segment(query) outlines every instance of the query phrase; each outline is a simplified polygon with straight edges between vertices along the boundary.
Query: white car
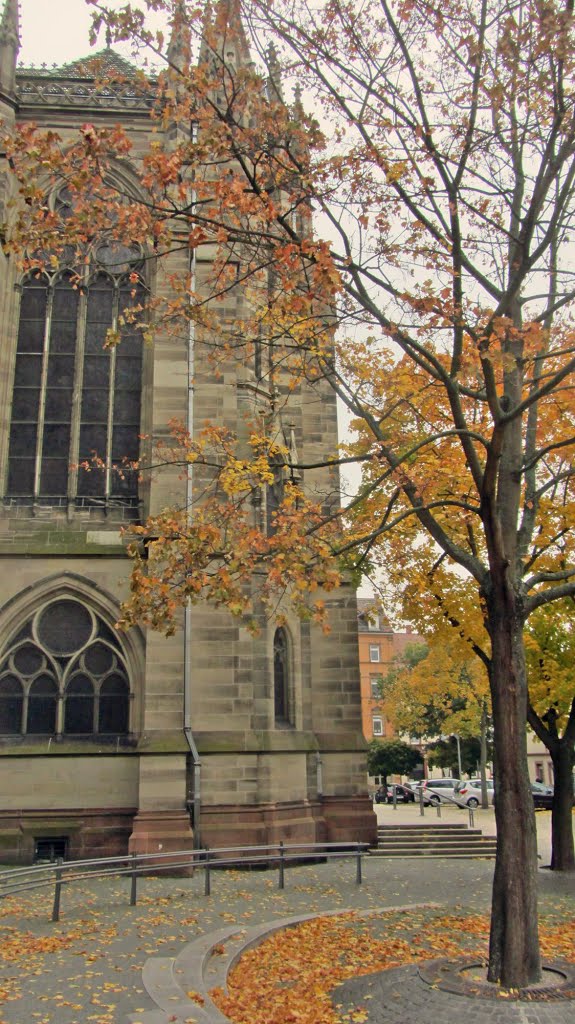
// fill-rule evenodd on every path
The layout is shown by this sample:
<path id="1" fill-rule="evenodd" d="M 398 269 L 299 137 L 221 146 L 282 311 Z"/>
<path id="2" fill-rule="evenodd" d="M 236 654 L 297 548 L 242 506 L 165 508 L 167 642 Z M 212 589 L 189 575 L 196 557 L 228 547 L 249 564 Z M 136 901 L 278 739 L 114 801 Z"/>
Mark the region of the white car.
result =
<path id="1" fill-rule="evenodd" d="M 435 806 L 440 803 L 457 803 L 456 785 L 461 781 L 454 778 L 439 778 L 435 779 L 429 778 L 422 783 L 423 793 L 423 801 L 425 805 L 431 805 Z M 416 793 L 416 800 L 419 799 L 419 789 Z"/>
<path id="2" fill-rule="evenodd" d="M 478 807 L 481 803 L 482 798 L 481 785 L 481 779 L 475 778 L 468 780 L 462 780 L 458 783 L 455 794 L 456 799 L 463 802 L 467 806 L 473 808 Z M 494 796 L 494 779 L 486 779 L 488 799 L 489 804 L 493 804 Z"/>

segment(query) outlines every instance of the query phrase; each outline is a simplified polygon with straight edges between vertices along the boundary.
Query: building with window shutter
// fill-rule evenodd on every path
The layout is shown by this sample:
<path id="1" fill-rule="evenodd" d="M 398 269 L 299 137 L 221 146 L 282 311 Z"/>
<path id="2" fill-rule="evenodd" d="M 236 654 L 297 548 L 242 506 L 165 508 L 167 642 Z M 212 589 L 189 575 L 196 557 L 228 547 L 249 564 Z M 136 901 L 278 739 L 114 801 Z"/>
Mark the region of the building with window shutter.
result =
<path id="1" fill-rule="evenodd" d="M 167 421 L 190 414 L 192 432 L 209 419 L 239 432 L 254 393 L 263 387 L 255 353 L 253 366 L 226 365 L 222 380 L 202 370 L 201 351 L 196 351 L 194 402 L 190 404 L 189 330 L 156 336 L 152 346 L 144 346 L 125 313 L 155 293 L 169 273 L 185 274 L 191 257 L 182 245 L 173 253 L 164 276 L 157 274 L 152 259 L 127 240 L 96 239 L 87 244 L 81 270 L 71 262 L 24 277 L 12 257 L 0 253 L 0 860 L 25 863 L 46 851 L 75 857 L 275 841 L 374 840 L 376 822 L 367 796 L 359 687 L 355 593 L 345 586 L 327 597 L 332 635 L 290 614 L 280 628 L 264 619 L 256 638 L 226 612 L 199 605 L 185 612 L 182 629 L 172 638 L 136 628 L 120 633 L 115 627 L 128 587 L 130 567 L 120 529 L 187 496 L 176 470 L 141 479 L 129 463 L 139 457 L 142 436 L 165 437 Z M 149 95 L 138 89 L 132 66 L 109 47 L 92 56 L 53 70 L 18 67 L 19 21 L 17 0 L 5 0 L 0 25 L 0 116 L 7 122 L 34 122 L 70 138 L 86 120 L 103 127 L 123 123 L 141 151 L 153 131 Z M 302 388 L 291 397 L 278 430 L 306 463 L 334 450 L 337 437 L 336 402 L 327 388 L 320 403 Z M 111 168 L 125 194 L 139 196 L 138 165 L 124 161 Z M 5 219 L 11 184 L 6 161 L 0 157 L 0 205 Z M 236 46 L 236 65 L 249 59 L 242 30 L 237 25 L 225 44 Z M 64 186 L 46 196 L 47 204 L 65 214 L 70 198 Z M 109 89 L 95 87 L 94 59 L 111 72 Z M 318 473 L 313 486 L 333 492 L 333 480 Z M 119 345 L 103 347 L 110 330 L 122 334 Z M 232 295 L 224 315 L 238 310 L 241 297 Z M 172 37 L 172 54 L 182 42 Z"/>
<path id="2" fill-rule="evenodd" d="M 391 669 L 394 659 L 399 658 L 409 645 L 423 643 L 423 638 L 409 630 L 405 631 L 395 631 L 386 616 L 380 603 L 375 598 L 357 598 L 358 616 L 357 622 L 359 654 L 362 721 L 364 735 L 367 740 L 391 738 L 394 734 L 393 728 L 386 718 L 382 708 L 381 691 L 381 681 Z"/>

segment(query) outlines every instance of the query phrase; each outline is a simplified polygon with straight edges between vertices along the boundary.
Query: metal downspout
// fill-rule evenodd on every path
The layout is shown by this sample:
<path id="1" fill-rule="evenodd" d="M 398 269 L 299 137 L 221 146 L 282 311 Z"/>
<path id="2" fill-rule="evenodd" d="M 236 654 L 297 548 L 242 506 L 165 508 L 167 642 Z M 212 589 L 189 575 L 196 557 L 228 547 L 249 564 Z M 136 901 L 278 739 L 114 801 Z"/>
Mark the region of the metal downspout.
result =
<path id="1" fill-rule="evenodd" d="M 192 701 L 192 668 L 191 653 L 192 631 L 192 608 L 189 599 L 184 610 L 184 733 L 193 761 L 193 817 L 194 847 L 201 848 L 200 818 L 201 798 L 201 764 L 198 750 L 193 736 L 191 711 Z M 187 345 L 187 384 L 188 392 L 186 426 L 189 434 L 193 435 L 194 423 L 194 394 L 195 322 L 190 318 Z M 193 486 L 193 468 L 190 463 L 186 478 L 186 506 L 190 519 L 192 514 Z M 195 249 L 191 252 L 190 267 L 190 290 L 195 293 L 196 281 L 196 254 Z M 196 128 L 192 126 L 192 142 L 195 142 Z M 192 192 L 191 201 L 193 206 L 196 194 Z"/>
<path id="2" fill-rule="evenodd" d="M 191 686 L 192 682 L 191 659 L 191 604 L 187 602 L 184 612 L 184 728 L 184 733 L 193 761 L 193 820 L 194 844 L 195 848 L 201 848 L 200 827 L 201 785 L 201 764 L 198 750 L 194 738 L 191 725 Z"/>

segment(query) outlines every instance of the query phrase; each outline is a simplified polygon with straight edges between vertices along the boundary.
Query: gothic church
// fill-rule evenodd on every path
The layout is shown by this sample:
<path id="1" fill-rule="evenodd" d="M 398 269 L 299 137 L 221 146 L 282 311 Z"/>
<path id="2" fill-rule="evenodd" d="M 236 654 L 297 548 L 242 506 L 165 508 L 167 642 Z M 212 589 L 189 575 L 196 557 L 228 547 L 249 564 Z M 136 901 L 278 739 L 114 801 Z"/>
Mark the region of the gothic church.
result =
<path id="1" fill-rule="evenodd" d="M 134 472 L 113 472 L 121 457 L 137 458 L 141 436 L 161 437 L 173 415 L 188 423 L 192 432 L 208 419 L 238 430 L 261 383 L 255 366 L 228 366 L 223 382 L 195 366 L 195 391 L 190 390 L 190 337 L 158 334 L 150 347 L 126 327 L 116 349 L 103 346 L 135 287 L 143 296 L 161 287 L 162 279 L 132 246 L 92 246 L 82 289 L 73 288 L 65 269 L 23 278 L 10 255 L 0 253 L 0 863 L 27 863 L 51 852 L 68 858 L 272 842 L 374 840 L 375 820 L 367 795 L 359 684 L 356 599 L 350 586 L 327 595 L 332 635 L 288 615 L 285 627 L 265 622 L 255 638 L 225 612 L 200 605 L 186 610 L 180 631 L 171 637 L 136 628 L 120 633 L 115 628 L 128 587 L 130 566 L 120 528 L 185 497 L 184 484 L 174 472 L 143 480 Z M 129 84 L 135 69 L 109 46 L 96 55 L 105 68 L 123 73 L 123 83 L 97 90 L 89 68 L 94 56 L 52 70 L 18 67 L 20 32 L 17 0 L 5 0 L 0 26 L 0 116 L 4 122 L 34 122 L 68 137 L 86 120 L 103 127 L 122 123 L 135 139 L 135 155 L 152 133 L 149 98 Z M 301 388 L 283 419 L 284 435 L 305 462 L 316 462 L 337 444 L 336 400 L 327 389 L 320 404 Z M 125 163 L 116 170 L 125 190 L 138 190 L 138 166 Z M 242 31 L 234 32 L 237 64 L 250 59 Z M 94 449 L 102 454 L 103 472 L 88 472 L 84 461 Z M 0 206 L 5 209 L 11 179 L 5 165 L 0 176 Z M 174 253 L 172 271 L 184 268 L 190 254 Z M 67 204 L 64 190 L 48 197 L 50 203 Z"/>

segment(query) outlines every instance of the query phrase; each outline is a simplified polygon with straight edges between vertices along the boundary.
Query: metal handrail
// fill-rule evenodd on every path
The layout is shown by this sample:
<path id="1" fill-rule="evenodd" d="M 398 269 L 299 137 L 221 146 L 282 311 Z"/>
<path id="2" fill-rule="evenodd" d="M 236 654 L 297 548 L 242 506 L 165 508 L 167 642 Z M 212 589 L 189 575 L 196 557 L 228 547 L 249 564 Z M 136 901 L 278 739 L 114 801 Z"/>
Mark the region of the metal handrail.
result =
<path id="1" fill-rule="evenodd" d="M 337 842 L 285 844 L 281 841 L 276 844 L 225 847 L 150 853 L 133 853 L 128 855 L 65 862 L 60 858 L 53 864 L 40 864 L 0 871 L 0 898 L 54 885 L 54 897 L 51 920 L 59 922 L 62 886 L 89 879 L 127 875 L 131 876 L 130 905 L 137 905 L 137 878 L 144 873 L 148 873 L 153 865 L 154 873 L 174 869 L 205 870 L 205 894 L 210 896 L 212 870 L 226 867 L 244 867 L 269 864 L 277 865 L 279 873 L 278 888 L 283 889 L 285 885 L 284 869 L 287 863 L 305 860 L 323 860 L 356 857 L 356 884 L 362 883 L 362 857 L 371 845 L 363 842 Z"/>
<path id="2" fill-rule="evenodd" d="M 474 828 L 474 808 L 465 804 L 465 802 L 449 796 L 445 793 L 434 788 L 428 784 L 425 789 L 425 792 L 430 792 L 439 798 L 436 806 L 437 816 L 441 818 L 441 806 L 442 802 L 450 802 L 461 809 L 467 809 L 469 816 L 469 828 Z M 424 794 L 423 785 L 418 788 L 418 796 L 420 808 L 420 814 L 424 816 Z M 428 802 L 430 806 L 433 806 L 430 800 Z"/>

